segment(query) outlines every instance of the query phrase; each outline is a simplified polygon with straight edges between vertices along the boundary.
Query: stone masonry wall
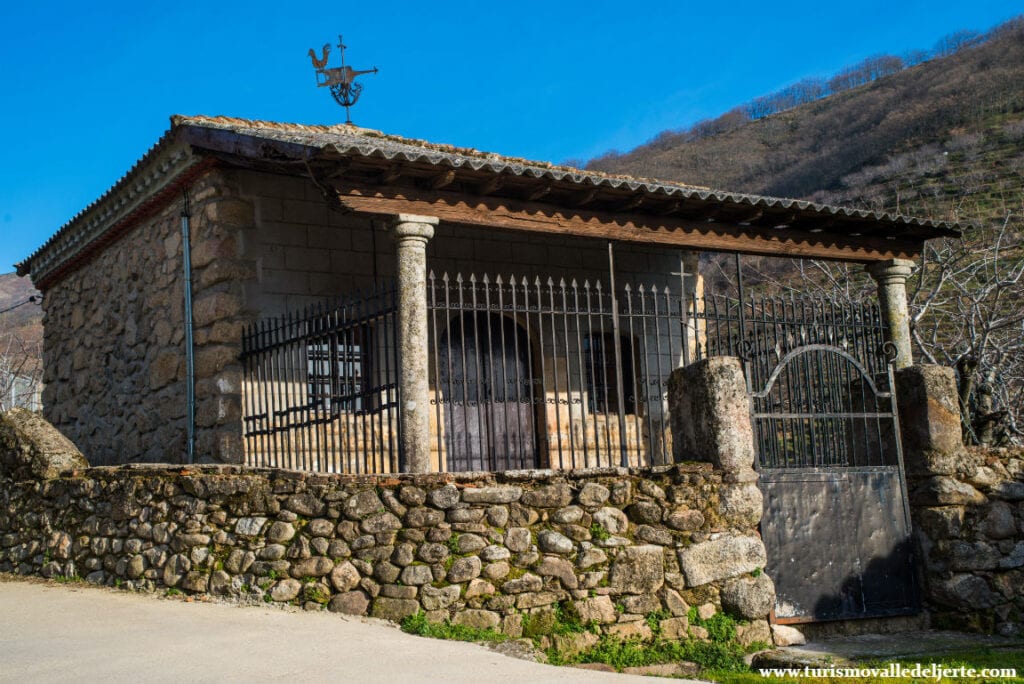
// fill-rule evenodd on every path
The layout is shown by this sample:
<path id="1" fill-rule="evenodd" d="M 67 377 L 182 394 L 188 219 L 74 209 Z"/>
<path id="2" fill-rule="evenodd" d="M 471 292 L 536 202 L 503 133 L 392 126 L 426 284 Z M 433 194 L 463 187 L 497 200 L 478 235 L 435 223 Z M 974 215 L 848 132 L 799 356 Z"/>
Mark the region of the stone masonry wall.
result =
<path id="1" fill-rule="evenodd" d="M 152 218 L 144 221 L 45 291 L 44 301 L 44 411 L 46 418 L 85 452 L 95 466 L 135 462 L 184 462 L 186 451 L 186 413 L 183 270 L 181 220 L 182 200 L 175 201 Z M 244 306 L 243 281 L 254 276 L 255 266 L 242 258 L 243 232 L 255 224 L 252 203 L 241 198 L 235 171 L 211 171 L 190 186 L 197 413 L 197 455 L 216 462 L 241 462 L 241 329 L 250 317 Z"/>
<path id="2" fill-rule="evenodd" d="M 244 192 L 244 173 L 234 169 L 221 169 L 210 173 L 192 189 L 191 257 L 193 277 L 193 320 L 194 326 L 196 394 L 196 461 L 203 463 L 241 463 L 244 459 L 241 422 L 243 369 L 239 359 L 242 349 L 242 332 L 245 325 L 256 318 L 257 314 L 246 300 L 245 284 L 255 278 L 257 264 L 245 255 L 245 246 L 252 238 L 256 225 L 254 204 Z"/>
<path id="3" fill-rule="evenodd" d="M 137 590 L 206 593 L 241 602 L 292 602 L 309 608 L 398 620 L 422 610 L 428 618 L 497 629 L 519 637 L 526 615 L 533 630 L 550 623 L 557 606 L 622 637 L 652 635 L 646 619 L 654 613 L 665 636 L 703 635 L 686 620 L 691 605 L 705 617 L 722 610 L 750 622 L 739 630 L 743 641 L 771 641 L 766 618 L 775 596 L 771 581 L 762 572 L 766 554 L 756 530 L 760 514 L 760 497 L 742 504 L 748 486 L 728 483 L 709 463 L 641 470 L 610 469 L 564 473 L 545 471 L 457 476 L 434 475 L 383 477 L 306 474 L 225 466 L 178 467 L 130 466 L 86 469 L 46 481 L 0 479 L 0 571 L 70 577 Z"/>
<path id="4" fill-rule="evenodd" d="M 965 449 L 955 472 L 912 481 L 910 495 L 917 539 L 925 559 L 927 598 L 932 615 L 932 623 L 935 627 L 996 631 L 1010 637 L 1024 633 L 1024 450 Z"/>
<path id="5" fill-rule="evenodd" d="M 185 452 L 184 352 L 180 214 L 180 205 L 172 205 L 106 248 L 101 254 L 48 289 L 43 300 L 44 320 L 44 416 L 89 455 L 94 464 L 114 464 L 137 460 L 177 459 Z M 145 397 L 146 401 L 125 401 L 129 397 Z"/>
<path id="6" fill-rule="evenodd" d="M 934 627 L 995 631 L 1010 637 L 1024 632 L 1024 450 L 963 448 L 955 381 L 952 369 L 921 365 L 899 371 L 898 384 L 909 498 L 925 588 L 925 599 Z"/>

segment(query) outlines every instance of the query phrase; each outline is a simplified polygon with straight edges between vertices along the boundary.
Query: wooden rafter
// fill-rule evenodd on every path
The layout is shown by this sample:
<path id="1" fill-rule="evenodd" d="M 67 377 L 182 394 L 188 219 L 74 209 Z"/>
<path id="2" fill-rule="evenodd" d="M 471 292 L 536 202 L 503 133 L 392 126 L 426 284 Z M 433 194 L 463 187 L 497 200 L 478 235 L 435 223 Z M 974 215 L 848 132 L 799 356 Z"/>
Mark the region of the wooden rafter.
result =
<path id="1" fill-rule="evenodd" d="M 593 202 L 597 195 L 597 189 L 592 188 L 571 200 L 573 206 L 580 207 L 585 206 Z"/>
<path id="2" fill-rule="evenodd" d="M 742 216 L 736 218 L 737 223 L 744 225 L 749 225 L 758 221 L 763 215 L 763 210 L 758 208 Z"/>
<path id="3" fill-rule="evenodd" d="M 680 209 L 681 203 L 679 200 L 672 200 L 662 207 L 656 210 L 656 215 L 663 216 L 667 216 L 676 213 Z"/>
<path id="4" fill-rule="evenodd" d="M 476 193 L 480 195 L 487 195 L 492 194 L 503 186 L 503 176 L 493 175 L 476 188 Z"/>
<path id="5" fill-rule="evenodd" d="M 640 207 L 645 201 L 645 196 L 639 193 L 629 198 L 620 205 L 616 207 L 616 211 L 626 212 L 634 210 Z"/>
<path id="6" fill-rule="evenodd" d="M 387 167 L 380 175 L 380 183 L 386 185 L 392 185 L 401 177 L 403 168 L 401 164 L 395 163 Z"/>
<path id="7" fill-rule="evenodd" d="M 456 175 L 454 169 L 447 169 L 430 179 L 430 187 L 434 190 L 438 190 L 448 186 L 454 181 Z"/>
<path id="8" fill-rule="evenodd" d="M 527 202 L 534 202 L 546 196 L 551 192 L 552 188 L 551 184 L 545 183 L 546 184 L 541 184 L 531 188 L 527 191 L 525 197 Z"/>

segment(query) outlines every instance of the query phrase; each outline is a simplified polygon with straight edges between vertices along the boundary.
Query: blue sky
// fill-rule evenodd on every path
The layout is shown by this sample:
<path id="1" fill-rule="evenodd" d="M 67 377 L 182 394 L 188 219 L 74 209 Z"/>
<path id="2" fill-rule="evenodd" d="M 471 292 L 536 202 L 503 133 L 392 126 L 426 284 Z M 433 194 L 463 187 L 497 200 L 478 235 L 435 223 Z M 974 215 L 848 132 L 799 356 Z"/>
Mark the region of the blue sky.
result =
<path id="1" fill-rule="evenodd" d="M 628 150 L 668 128 L 681 128 L 810 75 L 826 76 L 871 54 L 931 47 L 939 37 L 959 29 L 983 30 L 1024 11 L 1020 0 L 934 0 L 839 2 L 767 1 L 632 3 L 603 1 L 435 2 L 205 2 L 150 3 L 136 2 L 60 3 L 2 3 L 0 19 L 0 272 L 8 271 L 121 176 L 166 131 L 170 114 L 217 114 L 305 123 L 339 123 L 345 114 L 315 82 L 307 51 L 345 35 L 347 63 L 356 68 L 380 67 L 379 75 L 364 77 L 365 91 L 352 116 L 356 124 L 396 134 L 547 161 L 591 158 L 611 149 Z"/>

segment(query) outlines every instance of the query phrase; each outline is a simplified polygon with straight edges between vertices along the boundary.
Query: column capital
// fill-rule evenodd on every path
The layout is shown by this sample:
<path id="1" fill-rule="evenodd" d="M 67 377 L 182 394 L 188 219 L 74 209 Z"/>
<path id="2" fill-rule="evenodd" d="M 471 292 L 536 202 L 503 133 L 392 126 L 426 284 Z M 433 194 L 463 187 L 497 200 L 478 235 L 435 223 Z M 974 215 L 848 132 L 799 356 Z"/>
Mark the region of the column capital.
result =
<path id="1" fill-rule="evenodd" d="M 874 280 L 880 284 L 904 284 L 912 273 L 916 265 L 916 261 L 904 259 L 891 259 L 889 260 L 873 262 L 865 266 L 865 270 L 871 275 Z"/>
<path id="2" fill-rule="evenodd" d="M 388 225 L 395 240 L 401 240 L 410 238 L 423 240 L 425 242 L 434 236 L 434 227 L 438 225 L 439 221 L 438 217 L 410 214 L 399 214 L 391 217 Z"/>
<path id="3" fill-rule="evenodd" d="M 903 259 L 893 259 L 871 263 L 865 268 L 877 284 L 880 310 L 883 319 L 888 327 L 888 340 L 895 344 L 897 351 L 895 365 L 898 370 L 912 364 L 912 349 L 910 329 L 910 317 L 907 298 L 906 283 L 916 265 L 914 261 Z"/>

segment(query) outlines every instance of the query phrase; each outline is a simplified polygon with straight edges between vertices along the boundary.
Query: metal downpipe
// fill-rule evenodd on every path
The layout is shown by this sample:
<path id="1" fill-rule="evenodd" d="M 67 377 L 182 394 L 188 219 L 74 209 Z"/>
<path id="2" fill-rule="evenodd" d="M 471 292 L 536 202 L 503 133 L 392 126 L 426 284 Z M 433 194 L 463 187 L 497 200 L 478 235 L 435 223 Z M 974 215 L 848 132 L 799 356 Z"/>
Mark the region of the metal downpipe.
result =
<path id="1" fill-rule="evenodd" d="M 187 463 L 191 464 L 195 462 L 195 370 L 193 327 L 193 310 L 190 232 L 190 201 L 187 188 L 183 191 L 183 207 L 181 213 L 182 249 L 183 253 L 183 275 L 185 342 L 186 374 L 186 405 Z"/>

